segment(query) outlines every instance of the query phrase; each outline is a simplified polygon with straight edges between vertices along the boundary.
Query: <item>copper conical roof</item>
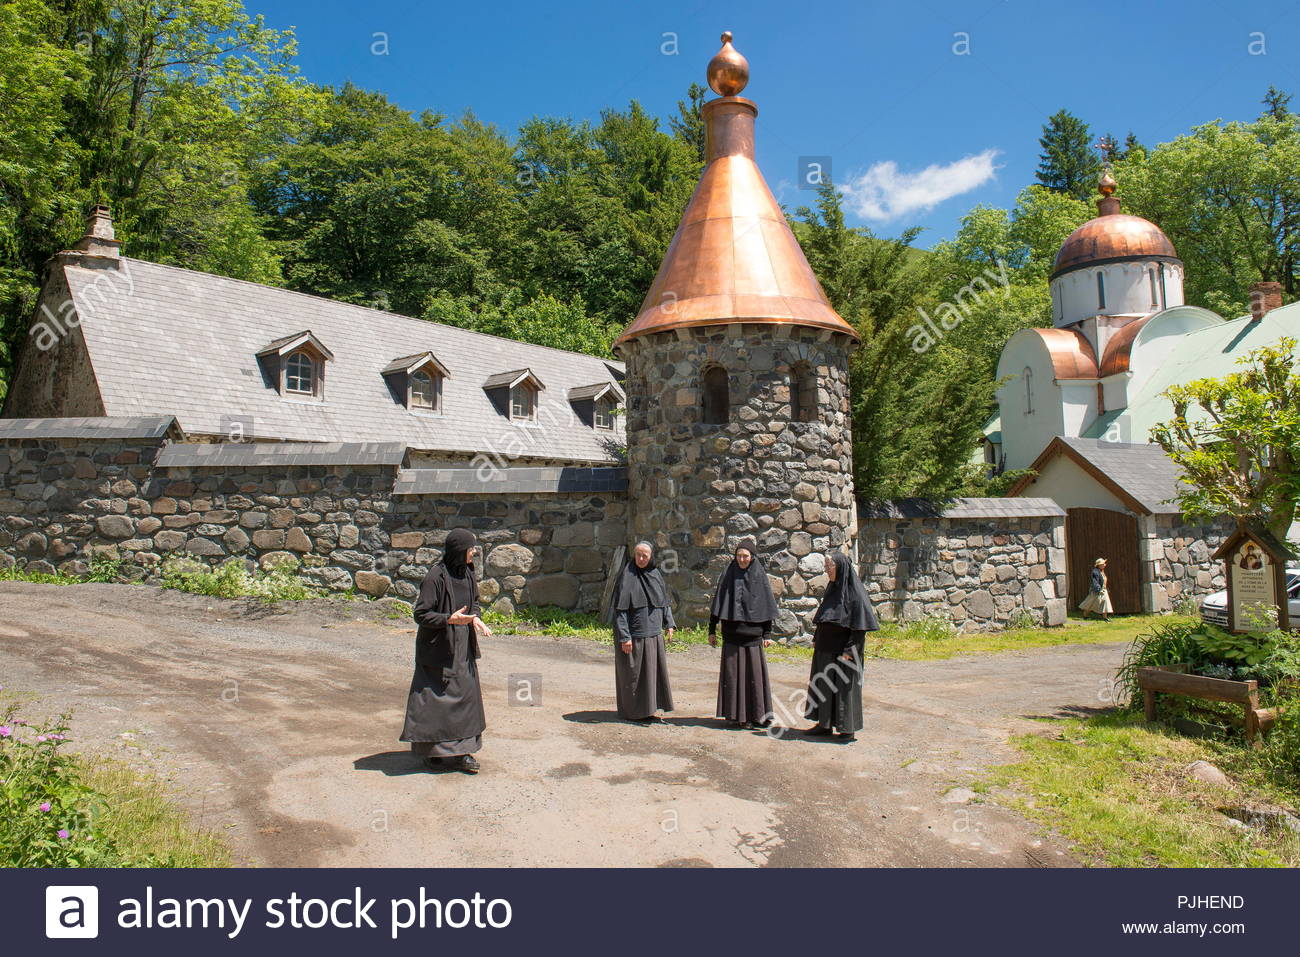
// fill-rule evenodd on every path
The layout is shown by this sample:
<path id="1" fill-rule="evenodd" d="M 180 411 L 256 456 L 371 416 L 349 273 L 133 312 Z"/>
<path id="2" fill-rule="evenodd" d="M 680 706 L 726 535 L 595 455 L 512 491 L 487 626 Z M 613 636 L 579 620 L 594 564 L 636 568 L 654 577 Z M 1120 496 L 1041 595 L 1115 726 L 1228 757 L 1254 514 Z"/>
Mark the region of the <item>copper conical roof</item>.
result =
<path id="1" fill-rule="evenodd" d="M 684 327 L 737 322 L 787 323 L 833 330 L 857 338 L 855 331 L 831 306 L 754 160 L 754 121 L 758 111 L 754 102 L 737 95 L 748 78 L 748 63 L 731 47 L 729 34 L 723 34 L 724 47 L 709 65 L 709 81 L 715 91 L 728 94 L 703 105 L 707 139 L 707 165 L 636 318 L 615 342 L 615 348 L 633 337 Z"/>

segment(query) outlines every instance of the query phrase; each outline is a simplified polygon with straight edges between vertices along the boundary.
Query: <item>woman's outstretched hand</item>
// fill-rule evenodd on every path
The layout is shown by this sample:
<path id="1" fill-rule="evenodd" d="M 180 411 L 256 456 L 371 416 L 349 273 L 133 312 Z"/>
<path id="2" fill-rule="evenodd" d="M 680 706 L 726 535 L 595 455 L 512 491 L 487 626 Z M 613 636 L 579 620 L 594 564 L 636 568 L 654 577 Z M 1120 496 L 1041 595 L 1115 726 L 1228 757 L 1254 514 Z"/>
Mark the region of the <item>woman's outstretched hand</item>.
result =
<path id="1" fill-rule="evenodd" d="M 472 623 L 477 616 L 466 614 L 468 606 L 464 606 L 449 615 L 448 623 L 454 625 L 463 625 Z"/>
<path id="2" fill-rule="evenodd" d="M 493 636 L 493 632 L 479 616 L 473 616 L 472 620 L 476 633 L 485 637 L 489 637 Z"/>

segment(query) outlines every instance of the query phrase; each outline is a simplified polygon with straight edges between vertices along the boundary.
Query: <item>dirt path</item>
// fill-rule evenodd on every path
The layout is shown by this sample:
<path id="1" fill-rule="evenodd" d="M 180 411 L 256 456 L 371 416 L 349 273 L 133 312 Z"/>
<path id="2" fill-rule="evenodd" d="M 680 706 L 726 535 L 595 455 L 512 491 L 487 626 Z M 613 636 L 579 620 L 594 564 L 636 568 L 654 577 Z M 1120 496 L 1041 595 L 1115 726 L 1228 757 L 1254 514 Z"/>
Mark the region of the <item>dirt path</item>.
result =
<path id="1" fill-rule="evenodd" d="M 376 606 L 333 602 L 269 611 L 264 607 L 133 586 L 0 584 L 0 685 L 40 696 L 39 711 L 73 708 L 76 743 L 149 767 L 169 778 L 198 823 L 226 834 L 243 863 L 288 866 L 718 865 L 831 866 L 1055 866 L 1073 864 L 1065 845 L 995 804 L 963 801 L 959 787 L 990 765 L 1013 758 L 1007 735 L 1038 727 L 1026 717 L 1092 710 L 1123 646 L 1082 646 L 936 662 L 869 661 L 865 693 L 866 729 L 852 746 L 724 729 L 713 717 L 718 653 L 702 646 L 670 657 L 677 712 L 661 725 L 642 727 L 616 721 L 610 647 L 581 639 L 488 638 L 481 663 L 489 721 L 479 776 L 426 773 L 397 739 L 410 671 L 412 629 L 406 621 L 354 620 L 359 613 L 377 617 Z M 776 663 L 771 670 L 775 697 L 789 703 L 804 685 L 807 665 Z M 508 675 L 539 675 L 540 706 L 514 706 L 507 700 Z"/>

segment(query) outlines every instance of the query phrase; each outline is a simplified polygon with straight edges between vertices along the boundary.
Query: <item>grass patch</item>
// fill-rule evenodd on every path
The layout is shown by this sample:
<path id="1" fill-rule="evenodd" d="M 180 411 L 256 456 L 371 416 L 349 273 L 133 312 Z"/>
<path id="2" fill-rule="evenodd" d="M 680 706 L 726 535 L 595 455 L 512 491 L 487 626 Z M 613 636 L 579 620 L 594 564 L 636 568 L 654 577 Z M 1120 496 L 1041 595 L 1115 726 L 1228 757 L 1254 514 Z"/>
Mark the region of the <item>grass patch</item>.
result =
<path id="1" fill-rule="evenodd" d="M 1300 837 L 1286 831 L 1240 830 L 1215 809 L 1225 804 L 1283 806 L 1294 810 L 1300 795 L 1269 778 L 1261 757 L 1232 742 L 1186 738 L 1146 723 L 1140 715 L 1116 712 L 1085 719 L 1051 720 L 1056 735 L 1021 735 L 1014 742 L 1026 760 L 992 770 L 984 785 L 1009 789 L 1016 795 L 1008 802 L 1028 818 L 1055 829 L 1073 843 L 1089 862 L 1125 867 L 1290 867 L 1300 865 Z M 1231 777 L 1227 787 L 1194 780 L 1183 769 L 1197 759 L 1212 762 Z"/>
<path id="2" fill-rule="evenodd" d="M 0 581 L 8 581 L 60 585 L 84 584 L 87 579 L 59 574 L 49 574 L 30 572 L 12 567 L 10 568 L 0 569 Z"/>
<path id="3" fill-rule="evenodd" d="M 1170 622 L 1171 616 L 1153 615 L 1114 617 L 1109 621 L 1094 619 L 1070 618 L 1064 626 L 1052 628 L 1039 627 L 1011 628 L 1000 631 L 957 634 L 933 626 L 925 621 L 902 624 L 884 621 L 880 630 L 867 635 L 866 652 L 869 657 L 909 660 L 940 660 L 960 655 L 990 653 L 1073 644 L 1106 644 L 1132 641 L 1137 635 L 1150 629 L 1154 622 Z"/>
<path id="4" fill-rule="evenodd" d="M 194 828 L 178 806 L 174 805 L 163 781 L 107 758 L 87 758 L 70 750 L 71 733 L 69 714 L 47 719 L 21 717 L 21 700 L 11 695 L 0 716 L 0 867 L 229 867 L 230 851 L 215 834 Z"/>
<path id="5" fill-rule="evenodd" d="M 164 564 L 159 584 L 163 587 L 196 594 L 225 598 L 254 597 L 266 602 L 306 600 L 325 596 L 325 592 L 308 584 L 296 574 L 297 561 L 286 560 L 267 570 L 248 571 L 242 559 L 231 558 L 213 570 L 201 563 L 185 559 L 171 560 Z"/>

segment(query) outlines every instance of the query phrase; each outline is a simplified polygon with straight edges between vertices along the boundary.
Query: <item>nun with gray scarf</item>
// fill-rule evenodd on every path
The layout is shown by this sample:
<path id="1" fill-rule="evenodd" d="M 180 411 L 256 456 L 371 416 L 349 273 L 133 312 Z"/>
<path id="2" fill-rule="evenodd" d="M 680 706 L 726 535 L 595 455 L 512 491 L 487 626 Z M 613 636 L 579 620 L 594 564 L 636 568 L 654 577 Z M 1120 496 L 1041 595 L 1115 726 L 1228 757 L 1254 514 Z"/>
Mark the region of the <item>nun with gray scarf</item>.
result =
<path id="1" fill-rule="evenodd" d="M 652 546 L 643 540 L 634 547 L 632 559 L 625 564 L 617 581 L 610 608 L 610 620 L 613 625 L 617 708 L 622 719 L 648 723 L 657 720 L 656 711 L 673 711 L 672 695 L 667 670 L 665 637 L 671 641 L 675 625 L 663 576 L 654 563 Z"/>

